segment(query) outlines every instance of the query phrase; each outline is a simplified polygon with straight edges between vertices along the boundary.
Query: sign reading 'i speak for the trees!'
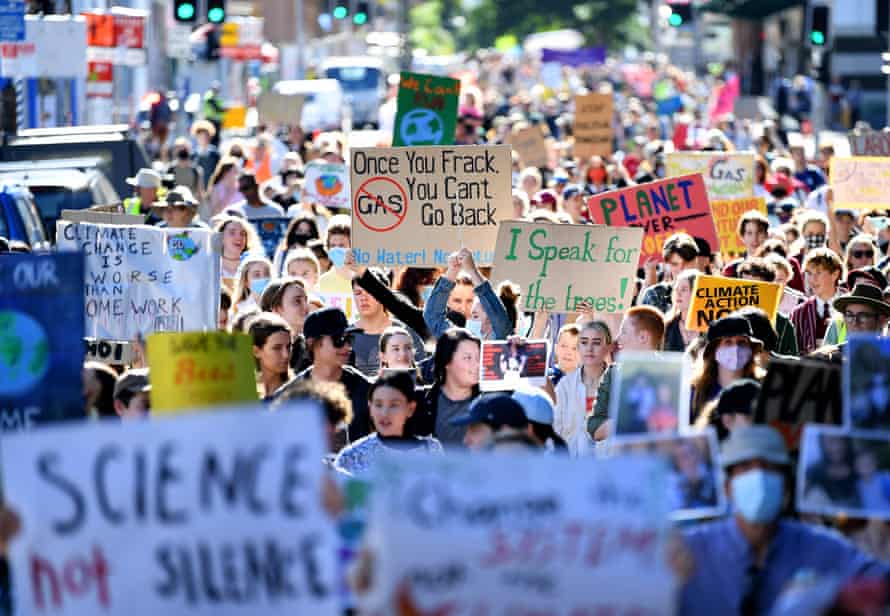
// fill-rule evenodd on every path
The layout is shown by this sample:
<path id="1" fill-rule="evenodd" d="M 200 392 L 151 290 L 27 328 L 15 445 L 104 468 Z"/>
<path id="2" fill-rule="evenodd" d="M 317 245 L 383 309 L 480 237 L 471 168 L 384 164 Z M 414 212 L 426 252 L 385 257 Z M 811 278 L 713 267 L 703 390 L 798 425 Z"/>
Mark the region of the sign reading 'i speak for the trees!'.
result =
<path id="1" fill-rule="evenodd" d="M 576 311 L 581 303 L 587 301 L 599 312 L 613 313 L 625 310 L 633 296 L 635 274 L 643 234 L 641 229 L 583 225 L 575 225 L 505 221 L 500 224 L 492 278 L 499 281 L 508 280 L 521 285 L 524 310 L 529 312 L 542 309 L 564 313 Z"/>

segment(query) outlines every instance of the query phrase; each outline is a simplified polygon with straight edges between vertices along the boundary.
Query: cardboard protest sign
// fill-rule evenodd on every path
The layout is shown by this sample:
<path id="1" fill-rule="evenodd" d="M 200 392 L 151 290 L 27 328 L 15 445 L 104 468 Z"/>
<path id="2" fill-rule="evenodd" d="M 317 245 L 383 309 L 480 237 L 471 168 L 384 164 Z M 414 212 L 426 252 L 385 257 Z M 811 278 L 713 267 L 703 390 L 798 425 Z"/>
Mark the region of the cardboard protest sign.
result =
<path id="1" fill-rule="evenodd" d="M 257 110 L 260 121 L 266 123 L 277 123 L 289 125 L 299 125 L 301 121 L 304 96 L 297 94 L 283 94 L 272 91 L 267 91 L 260 94 L 257 103 Z"/>
<path id="2" fill-rule="evenodd" d="M 703 176 L 707 190 L 708 197 L 712 200 L 742 199 L 753 196 L 755 161 L 753 153 L 695 152 L 681 151 L 667 154 L 665 161 L 667 176 L 675 176 L 699 173 Z"/>
<path id="3" fill-rule="evenodd" d="M 844 366 L 843 392 L 845 413 L 844 425 L 851 429 L 873 429 L 890 431 L 890 368 L 890 340 L 871 335 L 852 334 L 847 337 L 846 359 Z"/>
<path id="4" fill-rule="evenodd" d="M 6 502 L 27 522 L 11 545 L 9 553 L 18 613 L 83 616 L 123 613 L 133 616 L 167 614 L 338 615 L 334 565 L 336 548 L 334 524 L 321 507 L 322 460 L 324 439 L 319 409 L 309 404 L 285 412 L 265 413 L 258 407 L 208 415 L 200 414 L 164 421 L 84 423 L 5 437 L 1 454 Z"/>
<path id="5" fill-rule="evenodd" d="M 801 453 L 797 474 L 796 507 L 799 512 L 830 516 L 890 521 L 890 432 L 864 431 L 848 431 L 842 428 L 824 426 L 806 425 L 801 442 Z M 853 475 L 848 480 L 834 478 L 832 466 L 850 464 Z"/>
<path id="6" fill-rule="evenodd" d="M 220 249 L 216 234 L 206 229 L 169 229 L 144 226 L 106 225 L 60 221 L 57 228 L 57 246 L 60 251 L 80 251 L 86 255 L 85 277 L 81 301 L 84 305 L 86 336 L 106 340 L 133 340 L 152 331 L 216 330 L 218 324 L 218 310 L 220 291 Z"/>
<path id="7" fill-rule="evenodd" d="M 890 132 L 886 131 L 866 131 L 864 132 L 852 132 L 848 134 L 848 138 L 851 156 L 859 157 L 863 156 L 886 157 L 890 157 Z"/>
<path id="8" fill-rule="evenodd" d="M 85 338 L 84 342 L 86 349 L 86 359 L 98 361 L 112 365 L 130 365 L 133 360 L 133 348 L 131 343 L 127 341 L 98 340 L 91 338 Z"/>
<path id="9" fill-rule="evenodd" d="M 657 614 L 673 602 L 674 581 L 667 565 L 668 513 L 664 487 L 665 467 L 655 457 L 627 456 L 605 459 L 502 454 L 498 455 L 398 456 L 381 459 L 372 489 L 372 503 L 368 534 L 379 540 L 374 579 L 375 586 L 364 606 L 395 614 L 394 601 L 410 602 L 419 613 L 464 616 L 475 614 Z"/>
<path id="10" fill-rule="evenodd" d="M 866 157 L 832 157 L 830 164 L 830 182 L 832 189 L 835 208 L 886 209 L 888 197 L 890 193 L 890 157 Z"/>
<path id="11" fill-rule="evenodd" d="M 27 430 L 39 424 L 85 416 L 82 379 L 84 318 L 82 297 L 84 270 L 82 254 L 50 255 L 36 255 L 12 253 L 0 256 L 0 432 Z"/>
<path id="12" fill-rule="evenodd" d="M 253 225 L 261 242 L 265 253 L 268 258 L 272 259 L 282 239 L 284 238 L 291 219 L 287 217 L 275 217 L 271 218 L 261 218 L 250 221 Z"/>
<path id="13" fill-rule="evenodd" d="M 662 261 L 662 246 L 667 238 L 678 232 L 685 232 L 692 236 L 704 239 L 712 246 L 718 246 L 718 238 L 703 178 L 700 174 L 675 177 L 598 194 L 589 198 L 587 203 L 592 220 L 597 223 L 615 227 L 641 227 L 645 231 L 639 262 L 640 267 L 650 259 Z"/>
<path id="14" fill-rule="evenodd" d="M 355 149 L 351 152 L 352 240 L 358 262 L 363 265 L 408 265 L 418 267 L 447 266 L 447 255 L 463 247 L 470 248 L 478 265 L 492 264 L 498 223 L 512 217 L 511 152 L 509 145 L 493 146 L 475 146 Z"/>
<path id="15" fill-rule="evenodd" d="M 780 302 L 778 311 L 788 317 L 795 308 L 806 300 L 806 296 L 802 293 L 786 286 L 783 290 L 782 296 Z"/>
<path id="16" fill-rule="evenodd" d="M 711 200 L 711 206 L 719 238 L 719 251 L 726 260 L 744 255 L 746 249 L 738 233 L 738 226 L 740 218 L 748 211 L 755 210 L 767 217 L 767 209 L 765 199 L 760 196 L 740 199 L 724 200 Z M 717 247 L 713 247 L 715 252 Z"/>
<path id="17" fill-rule="evenodd" d="M 725 511 L 726 503 L 722 472 L 717 458 L 718 448 L 716 435 L 712 427 L 703 432 L 684 436 L 662 433 L 638 434 L 627 436 L 615 436 L 609 440 L 611 454 L 634 455 L 648 454 L 662 457 L 668 469 L 665 485 L 672 520 L 685 520 L 716 517 Z"/>
<path id="18" fill-rule="evenodd" d="M 353 295 L 350 293 L 333 293 L 313 292 L 312 294 L 320 298 L 326 307 L 338 308 L 343 311 L 350 320 L 359 318 Z"/>
<path id="19" fill-rule="evenodd" d="M 451 78 L 402 71 L 397 96 L 397 110 L 394 122 L 392 146 L 450 145 L 454 143 L 460 88 L 460 80 Z"/>
<path id="20" fill-rule="evenodd" d="M 519 154 L 523 167 L 546 167 L 549 162 L 548 144 L 539 126 L 528 126 L 516 131 L 508 133 L 505 138 L 505 142 L 511 145 L 513 149 Z"/>
<path id="21" fill-rule="evenodd" d="M 801 432 L 805 423 L 841 424 L 843 419 L 841 388 L 841 370 L 839 366 L 820 361 L 772 358 L 757 403 L 753 422 L 771 425 L 782 433 L 790 450 L 797 451 Z"/>
<path id="22" fill-rule="evenodd" d="M 480 388 L 485 391 L 511 390 L 521 385 L 543 386 L 546 382 L 549 353 L 549 342 L 545 340 L 528 340 L 523 343 L 502 341 L 484 341 L 482 345 L 480 368 Z"/>
<path id="23" fill-rule="evenodd" d="M 686 328 L 690 330 L 704 332 L 712 322 L 742 308 L 753 306 L 764 310 L 774 324 L 782 292 L 782 286 L 775 283 L 734 279 L 721 276 L 697 275 L 692 292 L 692 299 L 687 315 Z"/>
<path id="24" fill-rule="evenodd" d="M 576 311 L 579 304 L 588 301 L 600 312 L 621 313 L 629 306 L 635 290 L 635 277 L 643 233 L 641 229 L 597 226 L 506 221 L 501 223 L 498 233 L 492 279 L 499 281 L 509 280 L 521 286 L 522 310 L 533 312 L 540 309 L 564 313 Z"/>
<path id="25" fill-rule="evenodd" d="M 313 161 L 305 166 L 304 184 L 301 195 L 301 201 L 305 204 L 315 203 L 331 209 L 348 209 L 351 204 L 350 199 L 349 178 L 345 163 L 329 163 Z"/>
<path id="26" fill-rule="evenodd" d="M 612 153 L 614 133 L 612 125 L 614 104 L 612 94 L 592 94 L 575 96 L 575 112 L 573 130 L 574 141 L 573 152 L 576 156 L 583 160 L 595 155 L 602 156 L 608 156 Z"/>
<path id="27" fill-rule="evenodd" d="M 248 335 L 216 331 L 212 332 L 159 333 L 148 336 L 146 350 L 151 376 L 152 391 L 151 396 L 152 414 L 176 413 L 195 408 L 256 401 L 258 397 L 255 376 L 255 363 L 252 351 L 252 341 Z"/>
<path id="28" fill-rule="evenodd" d="M 609 399 L 609 415 L 615 428 L 613 434 L 617 436 L 629 434 L 652 433 L 675 433 L 689 426 L 691 365 L 683 353 L 660 352 L 656 357 L 649 353 L 621 352 L 620 369 L 615 372 Z"/>

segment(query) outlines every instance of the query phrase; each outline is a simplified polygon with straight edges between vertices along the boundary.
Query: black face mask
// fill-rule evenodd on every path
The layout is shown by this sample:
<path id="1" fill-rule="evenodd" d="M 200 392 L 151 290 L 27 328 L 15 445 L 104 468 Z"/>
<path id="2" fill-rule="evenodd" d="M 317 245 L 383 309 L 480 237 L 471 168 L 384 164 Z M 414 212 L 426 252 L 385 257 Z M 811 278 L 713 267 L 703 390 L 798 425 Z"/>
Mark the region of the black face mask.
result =
<path id="1" fill-rule="evenodd" d="M 313 238 L 312 234 L 299 232 L 294 232 L 291 237 L 294 244 L 304 246 Z"/>
<path id="2" fill-rule="evenodd" d="M 455 326 L 460 327 L 464 327 L 466 324 L 466 317 L 462 313 L 451 310 L 448 310 L 446 314 L 448 320 L 450 320 Z"/>
<path id="3" fill-rule="evenodd" d="M 181 150 L 177 152 L 177 158 L 181 160 L 187 160 L 191 157 L 190 156 L 189 152 L 186 150 Z"/>

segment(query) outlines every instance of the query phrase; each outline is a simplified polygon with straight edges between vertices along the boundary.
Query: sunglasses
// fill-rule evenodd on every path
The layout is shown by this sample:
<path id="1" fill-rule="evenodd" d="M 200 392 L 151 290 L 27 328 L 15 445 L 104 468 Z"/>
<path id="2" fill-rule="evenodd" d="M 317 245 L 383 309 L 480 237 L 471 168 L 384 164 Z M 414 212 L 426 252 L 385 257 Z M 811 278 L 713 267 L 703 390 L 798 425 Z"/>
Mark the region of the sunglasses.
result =
<path id="1" fill-rule="evenodd" d="M 854 250 L 850 253 L 852 257 L 858 259 L 868 258 L 870 259 L 874 257 L 874 252 L 871 250 L 866 250 L 862 251 L 858 250 Z"/>
<path id="2" fill-rule="evenodd" d="M 329 336 L 334 347 L 339 349 L 347 345 L 352 346 L 352 342 L 353 338 L 351 334 L 344 333 L 334 336 Z"/>

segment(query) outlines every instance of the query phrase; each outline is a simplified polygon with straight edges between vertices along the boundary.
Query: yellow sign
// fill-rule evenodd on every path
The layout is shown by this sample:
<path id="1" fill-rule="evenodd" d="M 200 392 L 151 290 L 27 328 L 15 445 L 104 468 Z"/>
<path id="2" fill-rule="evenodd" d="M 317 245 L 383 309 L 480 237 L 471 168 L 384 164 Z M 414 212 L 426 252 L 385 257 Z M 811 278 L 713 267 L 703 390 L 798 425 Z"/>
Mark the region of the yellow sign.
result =
<path id="1" fill-rule="evenodd" d="M 247 108 L 244 106 L 234 106 L 226 109 L 223 116 L 222 127 L 226 129 L 233 128 L 245 128 Z"/>
<path id="2" fill-rule="evenodd" d="M 693 289 L 691 303 L 687 317 L 686 328 L 695 331 L 706 331 L 710 323 L 735 311 L 750 306 L 759 308 L 765 312 L 774 324 L 781 296 L 781 284 L 733 279 L 720 276 L 698 275 Z"/>
<path id="3" fill-rule="evenodd" d="M 885 209 L 890 198 L 890 157 L 832 157 L 830 169 L 830 180 L 835 208 Z"/>
<path id="4" fill-rule="evenodd" d="M 239 24 L 234 22 L 227 22 L 222 25 L 222 31 L 219 42 L 222 47 L 236 47 L 239 43 Z"/>
<path id="5" fill-rule="evenodd" d="M 711 206 L 720 244 L 719 249 L 724 257 L 732 258 L 740 256 L 745 252 L 745 247 L 738 234 L 739 219 L 748 211 L 755 210 L 766 216 L 767 210 L 765 199 L 761 197 L 746 198 L 725 200 L 711 200 Z"/>
<path id="6" fill-rule="evenodd" d="M 181 333 L 166 332 L 150 335 L 147 340 L 147 354 L 150 371 L 152 414 L 173 414 L 190 409 L 248 402 L 254 402 L 258 400 L 251 340 L 247 335 L 222 332 L 191 332 Z"/>
<path id="7" fill-rule="evenodd" d="M 755 165 L 754 153 L 744 152 L 696 152 L 683 151 L 666 154 L 666 171 L 668 177 L 697 173 L 701 173 L 704 179 L 709 199 L 714 200 L 738 199 L 753 196 Z"/>

